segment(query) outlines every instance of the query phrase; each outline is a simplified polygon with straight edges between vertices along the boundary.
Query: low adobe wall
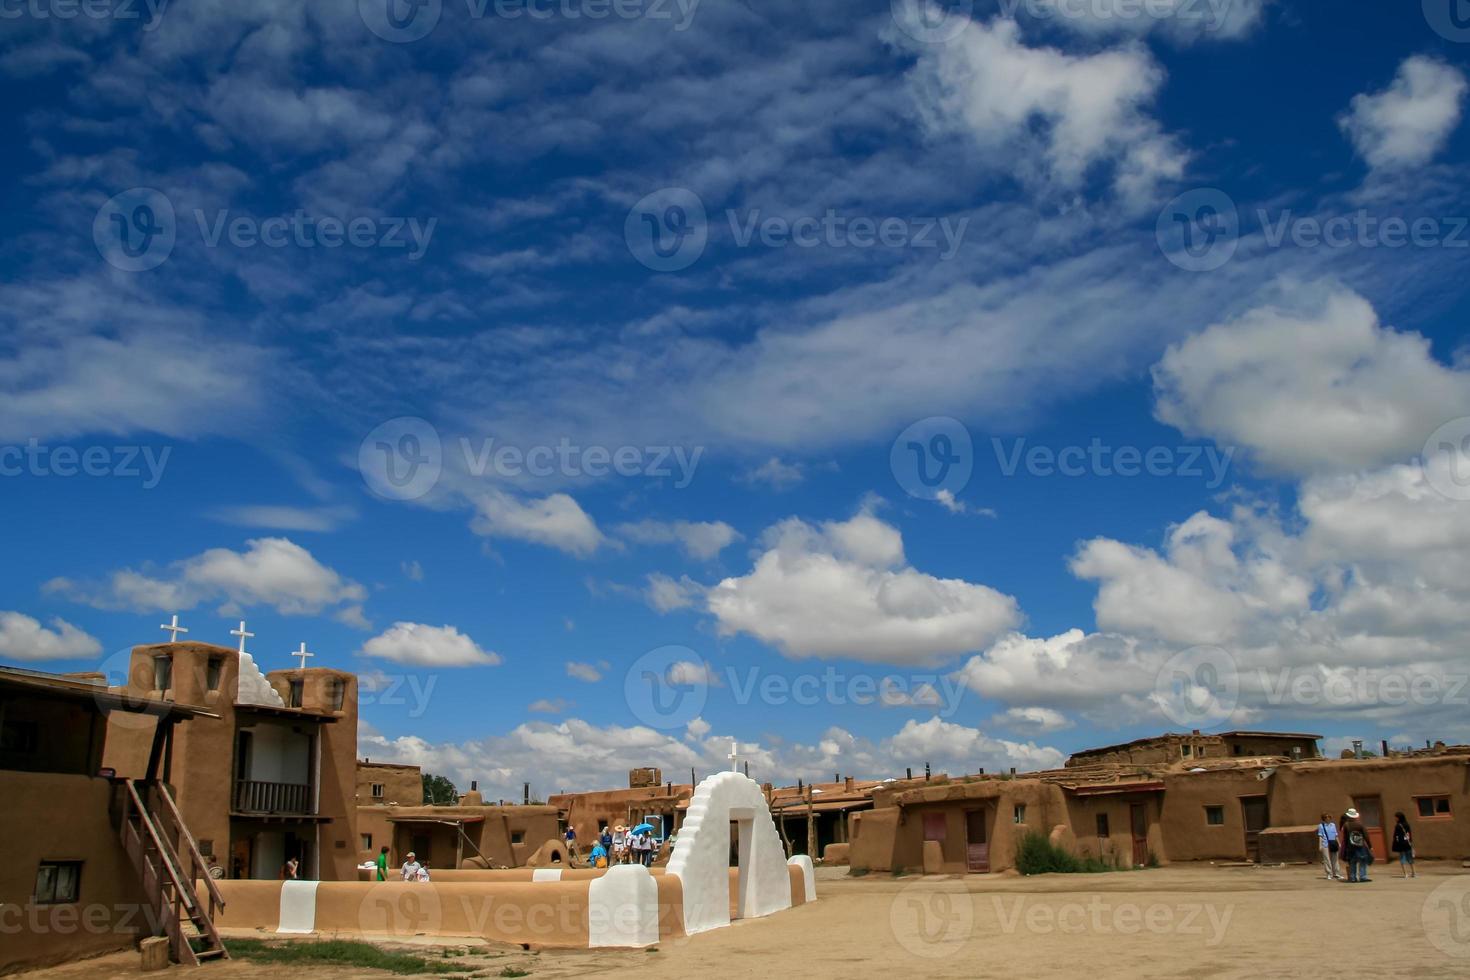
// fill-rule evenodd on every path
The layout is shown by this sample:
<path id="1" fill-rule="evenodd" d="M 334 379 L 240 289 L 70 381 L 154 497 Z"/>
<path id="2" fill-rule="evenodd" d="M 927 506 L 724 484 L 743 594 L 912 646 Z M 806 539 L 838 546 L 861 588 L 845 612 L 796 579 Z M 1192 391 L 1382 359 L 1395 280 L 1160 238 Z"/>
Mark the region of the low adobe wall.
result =
<path id="1" fill-rule="evenodd" d="M 631 865 L 605 870 L 574 869 L 537 872 L 531 870 L 439 872 L 432 883 L 382 882 L 294 882 L 229 880 L 217 882 L 227 905 L 215 922 L 225 929 L 255 929 L 278 933 L 373 937 L 475 937 L 497 942 L 559 948 L 642 947 L 684 936 L 684 882 L 677 876 Z M 809 863 L 795 857 L 786 869 L 791 906 L 815 900 L 815 881 Z M 729 869 L 729 907 L 735 915 L 739 900 L 738 869 Z"/>

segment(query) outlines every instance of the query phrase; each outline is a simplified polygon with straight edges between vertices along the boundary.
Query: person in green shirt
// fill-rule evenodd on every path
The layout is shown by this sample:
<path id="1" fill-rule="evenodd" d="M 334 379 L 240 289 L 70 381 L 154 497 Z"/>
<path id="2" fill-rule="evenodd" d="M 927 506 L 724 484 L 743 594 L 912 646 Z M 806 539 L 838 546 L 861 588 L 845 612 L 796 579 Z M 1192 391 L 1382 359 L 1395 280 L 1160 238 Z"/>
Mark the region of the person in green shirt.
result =
<path id="1" fill-rule="evenodd" d="M 381 882 L 386 880 L 386 873 L 388 866 L 388 860 L 389 846 L 383 845 L 376 859 L 376 880 Z"/>

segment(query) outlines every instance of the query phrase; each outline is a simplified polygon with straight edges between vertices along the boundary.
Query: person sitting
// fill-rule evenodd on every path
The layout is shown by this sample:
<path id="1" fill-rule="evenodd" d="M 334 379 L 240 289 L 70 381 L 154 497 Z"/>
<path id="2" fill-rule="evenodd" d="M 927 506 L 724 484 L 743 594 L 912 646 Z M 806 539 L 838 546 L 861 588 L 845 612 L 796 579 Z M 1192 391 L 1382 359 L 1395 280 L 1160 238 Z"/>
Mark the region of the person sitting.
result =
<path id="1" fill-rule="evenodd" d="M 606 849 L 600 841 L 592 848 L 589 857 L 590 866 L 594 868 L 605 869 L 608 865 L 608 854 Z"/>

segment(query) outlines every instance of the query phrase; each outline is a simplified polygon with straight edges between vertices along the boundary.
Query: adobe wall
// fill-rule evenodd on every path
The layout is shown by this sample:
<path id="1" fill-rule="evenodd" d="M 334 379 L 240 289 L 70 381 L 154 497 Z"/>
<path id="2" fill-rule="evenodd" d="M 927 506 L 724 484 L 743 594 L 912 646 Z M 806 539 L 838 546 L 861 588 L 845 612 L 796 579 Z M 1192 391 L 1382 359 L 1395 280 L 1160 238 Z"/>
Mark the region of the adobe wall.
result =
<path id="1" fill-rule="evenodd" d="M 143 893 L 108 815 L 113 786 L 105 779 L 84 776 L 6 771 L 0 779 L 0 841 L 4 841 L 4 856 L 0 863 L 0 973 L 49 965 L 131 947 L 140 932 L 147 933 L 147 918 L 142 912 Z M 38 867 L 42 860 L 78 860 L 83 862 L 78 904 L 37 906 L 32 903 Z"/>
<path id="2" fill-rule="evenodd" d="M 362 807 L 393 804 L 404 806 L 417 806 L 424 802 L 421 767 L 408 765 L 357 761 L 356 766 L 356 803 Z M 383 785 L 383 795 L 377 798 L 372 795 L 373 784 Z"/>
<path id="3" fill-rule="evenodd" d="M 1132 867 L 1134 862 L 1132 831 L 1132 809 L 1135 804 L 1143 806 L 1147 825 L 1146 837 L 1148 854 L 1160 864 L 1168 864 L 1167 838 L 1163 828 L 1163 806 L 1160 792 L 1148 792 L 1090 795 L 1066 795 L 1066 806 L 1076 851 L 1079 855 L 1100 858 L 1122 868 Z M 1098 815 L 1107 816 L 1108 834 L 1106 838 L 1099 836 Z"/>
<path id="4" fill-rule="evenodd" d="M 1271 788 L 1268 781 L 1258 780 L 1256 769 L 1222 769 L 1204 772 L 1164 773 L 1162 824 L 1165 856 L 1172 861 L 1209 860 L 1244 861 L 1247 857 L 1243 811 L 1239 800 L 1243 797 L 1269 796 Z M 1207 825 L 1205 806 L 1222 806 L 1223 824 Z M 1267 824 L 1280 823 L 1272 811 Z"/>
<path id="5" fill-rule="evenodd" d="M 945 839 L 939 843 L 941 873 L 963 874 L 968 871 L 966 812 L 984 808 L 991 872 L 1014 868 L 1015 847 L 1025 832 L 1034 831 L 1049 836 L 1054 827 L 1069 820 L 1065 798 L 1059 786 L 1026 779 L 994 779 L 921 790 L 922 799 L 903 802 L 897 824 L 891 868 L 917 872 L 924 870 L 924 815 L 941 813 L 945 821 Z M 1014 823 L 1014 806 L 1025 805 L 1025 824 Z M 866 835 L 869 829 L 865 813 L 862 834 Z"/>
<path id="6" fill-rule="evenodd" d="M 415 833 L 430 833 L 437 840 L 445 841 L 447 855 L 459 853 L 452 843 L 458 836 L 452 827 L 445 826 L 415 831 L 412 825 L 390 819 L 413 816 L 446 819 L 471 816 L 483 819 L 463 826 L 474 847 L 464 843 L 462 854 L 466 862 L 473 861 L 476 846 L 485 859 L 501 867 L 522 868 L 546 841 L 560 838 L 558 812 L 555 807 L 538 805 L 508 805 L 504 806 L 474 806 L 406 807 L 376 806 L 356 808 L 356 835 L 373 834 L 372 848 L 361 849 L 358 842 L 353 843 L 355 864 L 374 860 L 383 844 L 390 846 L 389 864 L 394 867 L 402 865 Z M 454 862 L 435 853 L 433 868 L 450 870 Z M 584 856 L 590 844 L 582 848 Z"/>

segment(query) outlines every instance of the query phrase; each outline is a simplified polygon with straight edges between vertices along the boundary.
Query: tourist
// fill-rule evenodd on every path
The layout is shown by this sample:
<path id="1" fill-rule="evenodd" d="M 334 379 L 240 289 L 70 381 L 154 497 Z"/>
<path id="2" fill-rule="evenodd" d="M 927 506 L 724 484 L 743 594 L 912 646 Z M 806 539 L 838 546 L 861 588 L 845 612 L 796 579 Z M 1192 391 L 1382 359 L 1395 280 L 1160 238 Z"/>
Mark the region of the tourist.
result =
<path id="1" fill-rule="evenodd" d="M 1415 866 L 1414 853 L 1411 830 L 1404 813 L 1400 811 L 1395 813 L 1395 823 L 1391 849 L 1398 854 L 1400 863 L 1404 878 L 1417 877 Z"/>
<path id="2" fill-rule="evenodd" d="M 429 883 L 431 879 L 428 863 L 426 860 L 420 867 L 415 878 L 413 880 L 420 883 Z"/>
<path id="3" fill-rule="evenodd" d="M 569 857 L 573 861 L 577 858 L 577 835 L 574 827 L 569 824 L 564 835 L 564 840 Z"/>
<path id="4" fill-rule="evenodd" d="M 1339 859 L 1340 841 L 1338 827 L 1329 814 L 1324 812 L 1321 816 L 1321 821 L 1318 828 L 1319 849 L 1326 880 L 1341 880 L 1342 876 L 1339 869 Z"/>
<path id="5" fill-rule="evenodd" d="M 285 880 L 298 880 L 298 875 L 299 863 L 296 857 L 290 857 L 286 862 L 282 870 L 282 878 Z"/>
<path id="6" fill-rule="evenodd" d="M 610 853 L 612 848 L 613 840 L 611 832 L 609 827 L 603 825 L 599 841 L 605 852 Z"/>
<path id="7" fill-rule="evenodd" d="M 1356 808 L 1349 808 L 1344 815 L 1342 834 L 1348 866 L 1348 883 L 1368 882 L 1368 868 L 1372 861 L 1372 853 L 1369 843 L 1365 825 L 1361 822 L 1360 815 Z"/>
<path id="8" fill-rule="evenodd" d="M 380 882 L 387 880 L 387 876 L 389 848 L 387 845 L 383 845 L 380 850 L 375 862 L 376 868 L 376 880 Z"/>
<path id="9" fill-rule="evenodd" d="M 589 863 L 591 867 L 601 869 L 607 868 L 608 864 L 608 852 L 599 839 L 592 849 L 589 856 Z"/>
<path id="10" fill-rule="evenodd" d="M 651 863 L 651 854 L 652 842 L 650 833 L 645 832 L 637 834 L 636 841 L 636 854 L 637 862 L 646 867 Z"/>
<path id="11" fill-rule="evenodd" d="M 421 871 L 422 867 L 416 859 L 416 853 L 411 851 L 406 855 L 406 860 L 401 869 L 402 880 L 410 882 L 417 880 L 419 872 Z"/>
<path id="12" fill-rule="evenodd" d="M 618 863 L 625 863 L 627 855 L 626 852 L 626 840 L 627 828 L 623 825 L 618 825 L 614 828 L 612 853 L 613 859 Z"/>

